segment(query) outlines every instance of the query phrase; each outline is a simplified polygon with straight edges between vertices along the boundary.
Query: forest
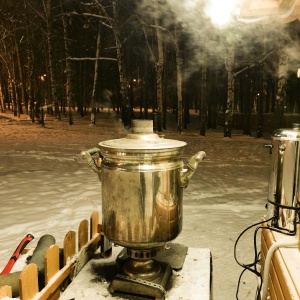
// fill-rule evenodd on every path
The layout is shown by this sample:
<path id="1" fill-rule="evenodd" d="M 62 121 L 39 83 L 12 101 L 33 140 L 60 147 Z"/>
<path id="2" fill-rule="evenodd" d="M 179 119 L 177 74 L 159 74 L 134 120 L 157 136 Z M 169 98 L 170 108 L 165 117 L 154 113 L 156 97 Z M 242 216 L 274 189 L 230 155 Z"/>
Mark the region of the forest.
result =
<path id="1" fill-rule="evenodd" d="M 153 118 L 157 132 L 167 129 L 168 112 L 175 115 L 178 133 L 189 128 L 191 109 L 197 113 L 199 125 L 199 134 L 205 136 L 206 128 L 224 127 L 224 137 L 231 137 L 233 127 L 242 130 L 242 134 L 262 137 L 265 132 L 271 132 L 277 128 L 288 127 L 299 121 L 300 99 L 300 85 L 297 71 L 300 66 L 299 49 L 300 20 L 289 23 L 241 23 L 234 16 L 228 24 L 221 26 L 214 23 L 212 18 L 206 12 L 206 1 L 144 0 L 137 1 L 123 0 L 0 0 L 0 112 L 13 111 L 14 115 L 27 114 L 31 121 L 43 125 L 45 111 L 59 120 L 65 116 L 71 126 L 74 122 L 74 113 L 82 116 L 91 115 L 91 124 L 97 123 L 97 111 L 105 106 L 119 114 L 125 126 L 129 126 L 131 118 Z"/>

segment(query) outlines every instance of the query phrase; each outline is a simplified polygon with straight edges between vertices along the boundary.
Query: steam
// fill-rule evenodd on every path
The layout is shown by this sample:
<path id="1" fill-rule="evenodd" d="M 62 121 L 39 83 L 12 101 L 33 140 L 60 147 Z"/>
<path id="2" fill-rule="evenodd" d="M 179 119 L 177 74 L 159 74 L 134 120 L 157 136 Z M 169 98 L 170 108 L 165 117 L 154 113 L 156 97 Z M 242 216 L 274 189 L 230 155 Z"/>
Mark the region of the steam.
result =
<path id="1" fill-rule="evenodd" d="M 223 58 L 223 51 L 220 43 L 219 30 L 220 28 L 212 23 L 210 18 L 205 11 L 209 9 L 207 1 L 201 0 L 187 0 L 183 1 L 173 0 L 164 0 L 166 1 L 155 0 L 151 1 L 147 0 L 143 0 L 140 5 L 139 10 L 139 14 L 149 15 L 154 18 L 157 18 L 162 21 L 161 27 L 169 28 L 176 24 L 180 24 L 186 36 L 186 49 L 192 54 L 193 59 L 189 60 L 189 70 L 186 75 L 190 74 L 190 75 L 199 70 L 203 57 L 203 50 L 212 55 L 215 55 Z"/>
<path id="2" fill-rule="evenodd" d="M 215 60 L 220 63 L 225 61 L 226 49 L 226 43 L 234 43 L 239 45 L 238 55 L 245 56 L 245 59 L 250 61 L 259 58 L 254 55 L 263 55 L 263 51 L 268 51 L 273 48 L 278 48 L 278 38 L 284 38 L 288 41 L 292 40 L 289 33 L 284 36 L 284 32 L 281 27 L 287 25 L 276 22 L 266 24 L 248 24 L 237 21 L 237 0 L 185 0 L 181 1 L 175 0 L 142 0 L 139 5 L 138 14 L 148 16 L 162 20 L 161 26 L 168 28 L 175 24 L 180 24 L 187 37 L 186 47 L 194 57 L 188 61 L 190 75 L 199 70 L 203 57 L 203 50 L 208 54 L 215 57 Z M 298 64 L 296 70 L 299 65 L 299 37 L 291 43 L 287 43 L 286 53 L 292 58 L 294 64 Z M 266 49 L 262 49 L 260 54 L 254 47 L 263 48 L 262 44 Z"/>

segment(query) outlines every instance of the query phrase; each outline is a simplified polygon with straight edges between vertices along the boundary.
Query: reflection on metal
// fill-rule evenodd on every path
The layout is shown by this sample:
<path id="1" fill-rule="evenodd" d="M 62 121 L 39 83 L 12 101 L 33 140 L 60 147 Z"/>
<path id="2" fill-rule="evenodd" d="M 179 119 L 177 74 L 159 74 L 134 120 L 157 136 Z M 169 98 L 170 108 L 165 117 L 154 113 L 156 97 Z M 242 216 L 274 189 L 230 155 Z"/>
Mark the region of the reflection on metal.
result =
<path id="1" fill-rule="evenodd" d="M 176 238 L 182 229 L 182 208 L 183 188 L 185 188 L 198 165 L 205 158 L 205 154 L 202 150 L 192 157 L 185 170 L 182 158 L 183 149 L 186 144 L 185 142 L 161 138 L 153 132 L 153 122 L 149 120 L 132 120 L 132 132 L 124 138 L 106 141 L 99 143 L 99 149 L 95 148 L 82 152 L 82 156 L 87 160 L 89 165 L 98 176 L 102 184 L 102 196 L 103 232 L 108 239 L 117 244 L 126 247 L 147 249 L 161 247 L 167 242 Z M 93 154 L 99 154 L 103 158 L 100 167 L 93 158 Z"/>
<path id="2" fill-rule="evenodd" d="M 269 225 L 273 226 L 277 228 L 291 232 L 296 232 L 296 223 L 299 219 L 300 201 L 300 196 L 299 167 L 300 161 L 299 156 L 300 128 L 300 124 L 294 124 L 292 129 L 278 129 L 272 134 L 273 142 L 270 175 L 269 181 L 268 208 L 268 219 L 275 215 L 275 218 Z"/>

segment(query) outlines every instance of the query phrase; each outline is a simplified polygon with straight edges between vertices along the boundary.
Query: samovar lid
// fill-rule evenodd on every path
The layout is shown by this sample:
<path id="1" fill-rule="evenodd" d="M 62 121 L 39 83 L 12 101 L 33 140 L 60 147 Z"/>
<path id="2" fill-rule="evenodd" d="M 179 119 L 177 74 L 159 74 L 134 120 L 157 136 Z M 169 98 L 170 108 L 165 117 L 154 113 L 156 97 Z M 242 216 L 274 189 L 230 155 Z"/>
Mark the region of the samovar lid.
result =
<path id="1" fill-rule="evenodd" d="M 99 143 L 99 146 L 105 148 L 106 150 L 110 149 L 135 150 L 152 150 L 167 149 L 184 147 L 186 144 L 185 142 L 176 140 L 162 138 L 157 134 L 153 132 L 153 120 L 132 120 L 132 132 L 127 135 L 126 137 L 122 138 L 104 141 Z"/>
<path id="2" fill-rule="evenodd" d="M 272 137 L 273 139 L 284 140 L 291 140 L 295 141 L 296 140 L 300 140 L 300 124 L 298 123 L 293 123 L 292 126 L 292 128 L 288 128 L 278 129 L 273 132 Z"/>

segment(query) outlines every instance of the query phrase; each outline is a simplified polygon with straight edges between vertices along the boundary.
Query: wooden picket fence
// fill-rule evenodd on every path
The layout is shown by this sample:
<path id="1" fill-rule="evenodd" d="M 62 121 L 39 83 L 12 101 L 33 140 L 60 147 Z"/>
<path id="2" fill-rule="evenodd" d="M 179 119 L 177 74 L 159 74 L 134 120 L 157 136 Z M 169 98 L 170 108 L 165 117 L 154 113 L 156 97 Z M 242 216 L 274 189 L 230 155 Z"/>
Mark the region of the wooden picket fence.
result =
<path id="1" fill-rule="evenodd" d="M 38 283 L 38 269 L 36 264 L 32 263 L 27 265 L 20 274 L 19 279 L 19 296 L 21 300 L 54 300 L 59 299 L 61 293 L 76 276 L 92 256 L 99 247 L 101 238 L 98 212 L 94 211 L 91 215 L 90 219 L 90 223 L 86 220 L 82 220 L 79 225 L 77 242 L 78 246 L 78 253 L 76 253 L 76 235 L 75 231 L 69 231 L 64 238 L 63 253 L 63 267 L 60 269 L 59 246 L 57 245 L 52 245 L 47 251 L 45 255 L 44 266 L 45 287 L 41 290 L 39 290 Z M 0 299 L 7 297 L 12 297 L 12 286 L 0 286 Z M 90 238 L 88 235 L 89 224 L 90 225 Z"/>

